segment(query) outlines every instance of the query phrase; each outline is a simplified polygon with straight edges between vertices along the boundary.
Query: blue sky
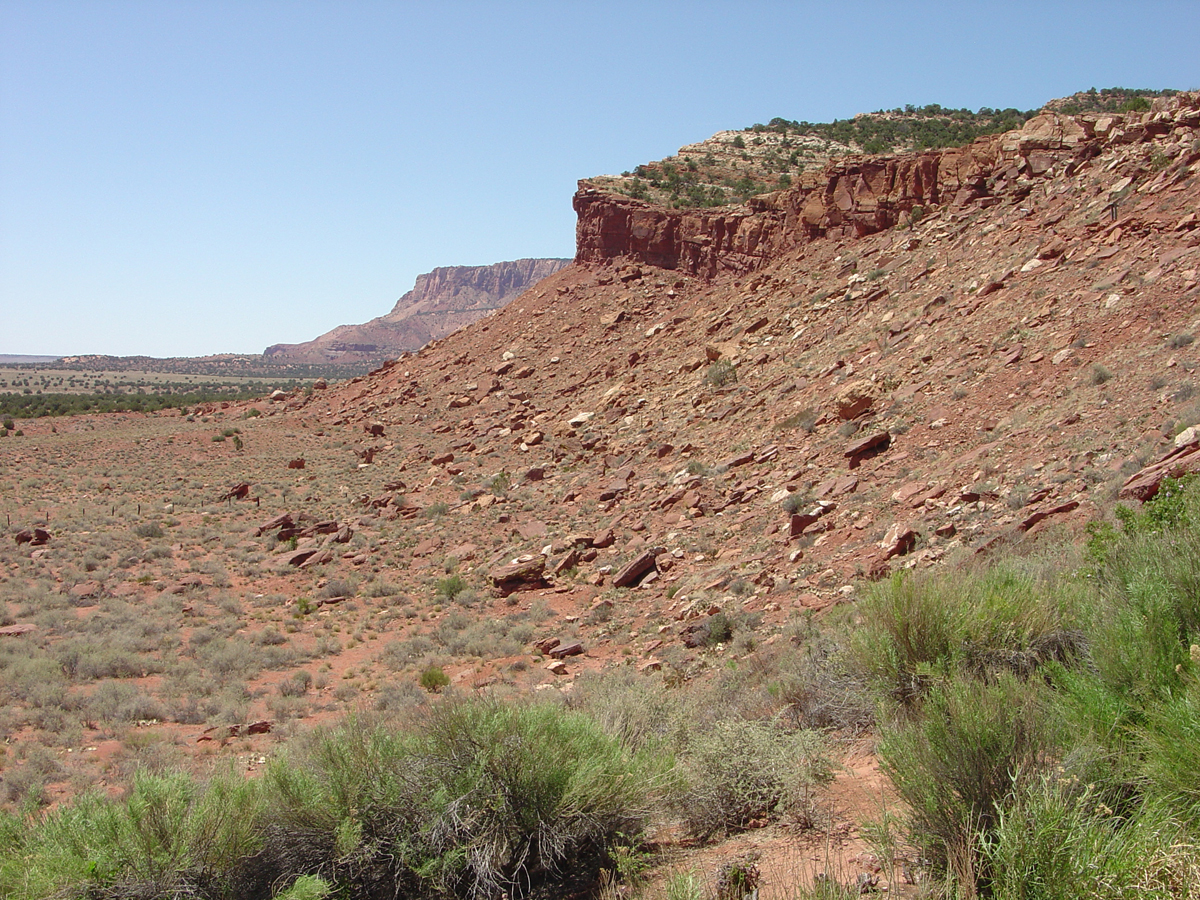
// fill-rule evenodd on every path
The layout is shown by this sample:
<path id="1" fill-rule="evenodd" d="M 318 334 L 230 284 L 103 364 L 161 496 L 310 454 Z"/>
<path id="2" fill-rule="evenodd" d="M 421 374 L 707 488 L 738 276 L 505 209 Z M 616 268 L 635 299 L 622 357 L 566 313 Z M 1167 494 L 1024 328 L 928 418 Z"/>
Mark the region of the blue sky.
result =
<path id="1" fill-rule="evenodd" d="M 305 341 L 335 326 L 385 314 L 419 274 L 437 266 L 574 254 L 572 196 L 577 178 L 628 169 L 719 131 L 780 117 L 824 121 L 905 103 L 1028 108 L 1089 86 L 1200 88 L 1200 2 L 958 3 L 574 2 L 160 2 L 0 0 L 0 353 L 193 355 L 261 351 L 270 343 Z"/>

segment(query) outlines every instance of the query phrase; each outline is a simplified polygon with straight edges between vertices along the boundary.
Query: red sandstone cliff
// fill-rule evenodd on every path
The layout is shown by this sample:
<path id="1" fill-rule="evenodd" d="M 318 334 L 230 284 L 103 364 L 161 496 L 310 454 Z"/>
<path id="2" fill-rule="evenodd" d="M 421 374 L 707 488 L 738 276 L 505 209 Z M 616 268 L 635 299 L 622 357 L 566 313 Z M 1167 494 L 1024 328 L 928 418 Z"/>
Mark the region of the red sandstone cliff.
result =
<path id="1" fill-rule="evenodd" d="M 800 244 L 822 237 L 860 237 L 894 227 L 920 207 L 988 205 L 998 197 L 1031 190 L 1035 180 L 1054 168 L 1072 167 L 1110 144 L 1139 142 L 1196 124 L 1200 117 L 1200 104 L 1195 93 L 1157 100 L 1147 114 L 1066 116 L 1048 112 L 1031 119 L 1021 130 L 982 138 L 966 147 L 891 156 L 853 157 L 830 164 L 823 172 L 804 175 L 793 188 L 754 197 L 744 206 L 701 209 L 668 209 L 598 189 L 582 180 L 573 202 L 578 215 L 576 263 L 594 265 L 614 261 L 638 262 L 709 278 L 723 272 L 744 272 Z"/>
<path id="2" fill-rule="evenodd" d="M 263 355 L 274 361 L 313 363 L 335 361 L 342 363 L 376 363 L 420 348 L 430 341 L 438 339 L 504 305 L 537 283 L 570 263 L 564 259 L 521 259 L 484 266 L 440 267 L 418 277 L 412 290 L 403 295 L 388 314 L 363 324 L 340 326 L 311 341 L 298 344 L 277 344 L 267 348 Z"/>

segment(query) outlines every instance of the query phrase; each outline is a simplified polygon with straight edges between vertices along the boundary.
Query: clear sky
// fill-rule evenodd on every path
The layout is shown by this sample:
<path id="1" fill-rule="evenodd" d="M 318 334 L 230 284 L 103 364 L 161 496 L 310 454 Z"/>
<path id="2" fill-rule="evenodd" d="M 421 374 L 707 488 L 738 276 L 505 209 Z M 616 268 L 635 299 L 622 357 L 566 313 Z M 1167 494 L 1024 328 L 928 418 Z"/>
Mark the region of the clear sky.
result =
<path id="1" fill-rule="evenodd" d="M 369 2 L 365 0 L 254 2 L 0 0 L 0 353 L 170 356 L 262 351 L 268 344 L 308 340 L 339 324 L 362 322 L 387 312 L 419 274 L 439 265 L 482 264 L 523 257 L 573 256 L 572 196 L 577 178 L 629 169 L 717 132 L 779 117 L 820 122 L 906 104 L 1027 109 L 1087 87 L 1200 88 L 1200 2 L 753 2 Z"/>

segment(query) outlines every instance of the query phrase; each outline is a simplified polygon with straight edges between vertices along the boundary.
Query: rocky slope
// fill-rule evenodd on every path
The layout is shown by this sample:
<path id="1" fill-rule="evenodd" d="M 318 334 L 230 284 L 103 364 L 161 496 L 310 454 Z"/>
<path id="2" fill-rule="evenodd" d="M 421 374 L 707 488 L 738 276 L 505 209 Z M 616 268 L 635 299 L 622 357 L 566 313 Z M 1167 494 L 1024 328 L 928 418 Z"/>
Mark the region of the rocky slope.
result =
<path id="1" fill-rule="evenodd" d="M 545 584 L 644 585 L 646 598 L 682 617 L 725 604 L 775 611 L 825 605 L 857 591 L 856 578 L 1024 539 L 1029 533 L 1098 515 L 1130 473 L 1169 448 L 1176 432 L 1200 417 L 1194 398 L 1200 139 L 1200 102 L 1194 94 L 1156 101 L 1151 113 L 1131 116 L 1037 116 L 1022 129 L 956 150 L 840 161 L 789 190 L 758 197 L 745 208 L 715 212 L 667 210 L 584 186 L 576 198 L 579 240 L 577 262 L 489 319 L 317 400 L 294 399 L 296 413 L 353 433 L 370 422 L 389 438 L 373 465 L 412 472 L 407 508 L 446 502 L 457 515 L 421 529 L 426 554 L 447 553 L 503 588 Z M 383 492 L 366 505 L 384 520 L 401 512 Z M 485 486 L 501 472 L 517 496 L 500 497 Z M 723 594 L 735 580 L 757 586 L 750 600 Z M 520 572 L 495 568 L 529 556 Z"/>
<path id="2" fill-rule="evenodd" d="M 234 753 L 250 769 L 290 719 L 332 716 L 354 705 L 397 703 L 431 664 L 462 689 L 563 690 L 581 671 L 622 664 L 678 681 L 777 649 L 812 615 L 856 599 L 871 577 L 1023 549 L 1044 534 L 1074 533 L 1125 496 L 1146 496 L 1148 482 L 1130 476 L 1178 449 L 1165 468 L 1200 467 L 1200 351 L 1200 94 L 1157 99 L 1146 115 L 1037 116 L 1022 129 L 953 151 L 840 159 L 789 188 L 725 210 L 670 210 L 584 185 L 580 193 L 578 258 L 490 315 L 364 376 L 248 404 L 212 404 L 187 417 L 118 415 L 22 420 L 23 435 L 0 440 L 0 486 L 12 527 L 0 567 L 0 637 L 54 651 L 91 622 L 161 620 L 159 639 L 130 641 L 129 657 L 170 669 L 184 650 L 190 681 L 140 665 L 120 678 L 171 709 L 170 720 L 138 712 L 138 745 L 152 733 L 194 753 Z M 30 717 L 26 737 L 54 746 L 55 718 Z M 89 724 L 75 744 L 103 750 L 117 743 Z M 734 627 L 732 641 L 707 641 L 716 612 Z M 70 757 L 101 772 L 106 760 L 88 752 Z M 179 627 L 189 637 L 182 651 L 168 641 Z"/>
<path id="3" fill-rule="evenodd" d="M 418 277 L 413 288 L 399 299 L 390 313 L 363 324 L 340 326 L 310 341 L 298 344 L 275 344 L 263 352 L 268 361 L 314 364 L 336 362 L 340 364 L 368 362 L 378 363 L 404 352 L 418 349 L 429 341 L 440 338 L 502 306 L 539 281 L 567 265 L 568 259 L 522 259 L 485 266 L 440 267 Z"/>

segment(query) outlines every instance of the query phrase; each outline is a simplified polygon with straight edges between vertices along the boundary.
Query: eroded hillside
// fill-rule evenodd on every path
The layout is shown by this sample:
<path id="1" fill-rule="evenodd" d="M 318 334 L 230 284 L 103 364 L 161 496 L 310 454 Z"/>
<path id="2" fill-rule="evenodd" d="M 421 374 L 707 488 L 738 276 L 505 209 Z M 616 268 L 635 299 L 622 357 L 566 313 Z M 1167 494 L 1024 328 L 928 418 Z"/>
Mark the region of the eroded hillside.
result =
<path id="1" fill-rule="evenodd" d="M 299 722 L 318 721 L 357 706 L 392 707 L 412 699 L 422 674 L 437 668 L 460 690 L 566 691 L 579 672 L 622 665 L 669 682 L 690 679 L 778 643 L 809 616 L 856 599 L 867 579 L 1034 539 L 1045 530 L 1073 529 L 1103 513 L 1129 476 L 1174 447 L 1177 435 L 1200 421 L 1196 396 L 1200 191 L 1200 97 L 1180 93 L 1141 115 L 1037 115 L 1021 129 L 958 149 L 836 161 L 742 207 L 690 211 L 662 208 L 586 185 L 580 189 L 577 260 L 504 308 L 363 378 L 252 404 L 211 405 L 187 417 L 116 415 L 22 422 L 23 436 L 0 441 L 0 472 L 12 536 L 4 552 L 5 736 L 16 749 L 3 762 L 7 801 L 18 803 L 36 787 L 52 802 L 90 783 L 116 784 L 132 766 L 231 757 L 252 770 Z"/>

